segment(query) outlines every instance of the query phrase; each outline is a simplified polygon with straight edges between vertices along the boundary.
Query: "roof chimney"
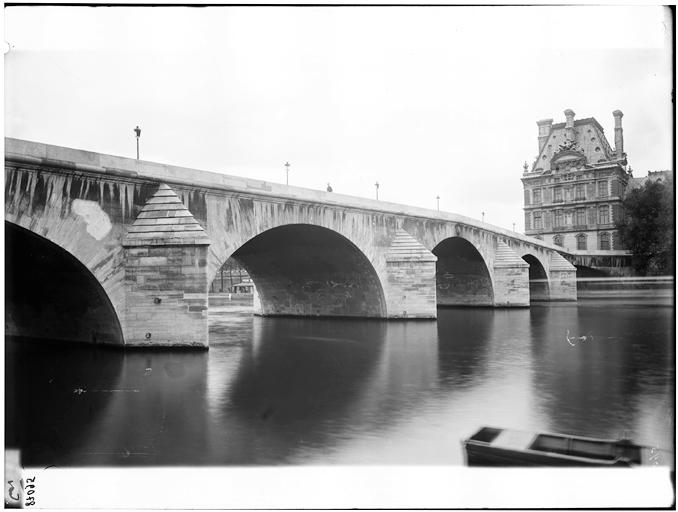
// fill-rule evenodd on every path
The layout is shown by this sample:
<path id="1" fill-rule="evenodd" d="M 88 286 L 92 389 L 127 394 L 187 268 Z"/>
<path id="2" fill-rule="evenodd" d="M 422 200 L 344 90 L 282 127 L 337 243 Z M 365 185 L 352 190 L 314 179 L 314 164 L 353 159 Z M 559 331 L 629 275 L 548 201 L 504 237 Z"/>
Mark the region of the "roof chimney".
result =
<path id="1" fill-rule="evenodd" d="M 553 119 L 545 119 L 537 121 L 538 129 L 538 148 L 539 152 L 541 152 L 547 141 L 549 137 L 551 130 Z"/>
<path id="2" fill-rule="evenodd" d="M 575 112 L 570 109 L 566 109 L 564 113 L 566 117 L 566 125 L 565 130 L 566 140 L 570 141 L 574 141 L 575 137 L 574 136 L 574 120 Z"/>
<path id="3" fill-rule="evenodd" d="M 615 122 L 615 150 L 617 158 L 621 160 L 624 156 L 623 130 L 622 125 L 622 121 L 623 113 L 619 110 L 615 110 L 613 114 Z"/>

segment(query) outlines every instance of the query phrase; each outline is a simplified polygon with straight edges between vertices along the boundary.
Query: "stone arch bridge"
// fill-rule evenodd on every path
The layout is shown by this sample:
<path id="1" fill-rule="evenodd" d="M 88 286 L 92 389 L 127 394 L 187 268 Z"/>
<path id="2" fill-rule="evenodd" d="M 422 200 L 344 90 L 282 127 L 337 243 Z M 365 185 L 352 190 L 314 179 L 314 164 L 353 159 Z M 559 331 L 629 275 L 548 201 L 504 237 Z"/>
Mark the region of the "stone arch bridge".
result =
<path id="1" fill-rule="evenodd" d="M 534 300 L 576 300 L 576 272 L 557 247 L 480 221 L 454 214 L 300 188 L 7 138 L 5 142 L 5 218 L 9 270 L 19 299 L 8 301 L 6 331 L 36 337 L 65 337 L 76 340 L 136 346 L 208 346 L 208 287 L 220 267 L 230 256 L 238 260 L 251 275 L 257 289 L 256 310 L 260 315 L 338 316 L 395 319 L 436 318 L 436 306 L 526 307 Z M 64 268 L 77 269 L 82 280 L 50 287 L 35 272 L 44 266 L 58 276 Z M 57 316 L 56 326 L 45 332 L 46 316 Z M 41 299 L 61 309 L 61 316 L 40 304 Z M 88 297 L 84 304 L 68 306 L 84 294 Z M 28 289 L 37 286 L 43 297 L 33 297 Z M 100 320 L 103 310 L 109 311 L 112 321 Z"/>

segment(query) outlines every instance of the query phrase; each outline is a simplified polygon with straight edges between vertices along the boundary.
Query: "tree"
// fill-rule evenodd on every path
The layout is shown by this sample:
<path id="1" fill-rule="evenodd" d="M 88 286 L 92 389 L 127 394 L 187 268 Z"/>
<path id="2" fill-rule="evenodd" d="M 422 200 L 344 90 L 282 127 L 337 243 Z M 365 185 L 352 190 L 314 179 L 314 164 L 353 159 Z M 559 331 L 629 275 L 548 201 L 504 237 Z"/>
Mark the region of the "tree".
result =
<path id="1" fill-rule="evenodd" d="M 632 252 L 632 267 L 641 275 L 674 275 L 674 234 L 673 227 L 674 213 L 673 182 L 669 178 L 665 182 L 648 179 L 641 187 L 632 190 L 627 194 L 622 203 L 624 214 L 617 222 L 622 244 Z"/>

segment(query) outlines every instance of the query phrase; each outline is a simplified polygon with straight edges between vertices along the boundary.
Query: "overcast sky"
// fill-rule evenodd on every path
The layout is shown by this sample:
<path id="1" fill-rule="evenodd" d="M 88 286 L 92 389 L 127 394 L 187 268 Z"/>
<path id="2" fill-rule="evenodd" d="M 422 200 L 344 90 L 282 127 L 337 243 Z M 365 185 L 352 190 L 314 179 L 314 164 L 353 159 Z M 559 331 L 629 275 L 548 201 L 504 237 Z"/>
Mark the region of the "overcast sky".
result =
<path id="1" fill-rule="evenodd" d="M 5 136 L 125 156 L 135 157 L 134 126 L 142 127 L 141 159 L 284 183 L 284 162 L 291 162 L 290 184 L 324 190 L 329 181 L 336 192 L 374 198 L 375 181 L 380 182 L 379 199 L 435 209 L 438 194 L 442 209 L 478 218 L 486 211 L 486 221 L 507 228 L 523 229 L 522 162 L 532 163 L 537 154 L 537 119 L 548 118 L 564 122 L 564 109 L 573 108 L 577 118 L 594 117 L 603 125 L 609 142 L 614 145 L 613 110 L 622 109 L 626 151 L 635 176 L 672 167 L 672 53 L 669 11 L 661 7 L 450 7 L 327 8 L 261 7 L 197 8 L 43 7 L 5 7 L 5 38 L 11 48 L 5 59 Z"/>

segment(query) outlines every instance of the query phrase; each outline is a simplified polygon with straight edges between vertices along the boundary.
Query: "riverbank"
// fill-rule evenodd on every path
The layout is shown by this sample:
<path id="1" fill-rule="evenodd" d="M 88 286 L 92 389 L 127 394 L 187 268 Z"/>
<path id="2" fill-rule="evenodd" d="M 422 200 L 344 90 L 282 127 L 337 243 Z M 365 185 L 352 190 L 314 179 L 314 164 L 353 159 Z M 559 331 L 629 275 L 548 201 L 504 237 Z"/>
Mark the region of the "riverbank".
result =
<path id="1" fill-rule="evenodd" d="M 672 300 L 674 296 L 675 281 L 673 276 L 653 276 L 649 277 L 617 277 L 583 278 L 577 279 L 577 293 L 578 299 L 613 299 L 617 298 L 632 299 L 644 299 L 653 298 L 665 300 Z"/>

